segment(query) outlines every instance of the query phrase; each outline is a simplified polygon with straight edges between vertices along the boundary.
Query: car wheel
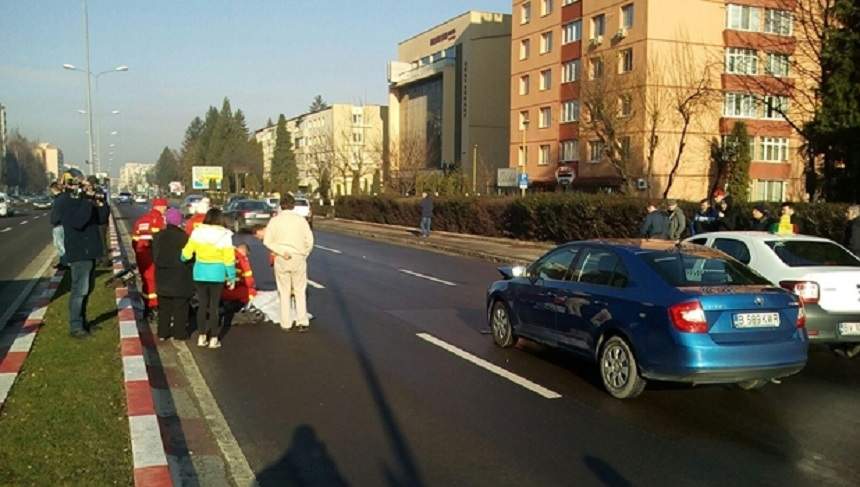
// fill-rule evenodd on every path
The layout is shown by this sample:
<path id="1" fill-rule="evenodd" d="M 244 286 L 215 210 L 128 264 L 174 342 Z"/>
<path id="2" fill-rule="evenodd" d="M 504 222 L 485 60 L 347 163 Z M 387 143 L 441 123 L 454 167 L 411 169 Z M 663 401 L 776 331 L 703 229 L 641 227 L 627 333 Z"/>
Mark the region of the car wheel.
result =
<path id="1" fill-rule="evenodd" d="M 843 358 L 851 359 L 857 357 L 860 353 L 860 344 L 840 344 L 838 345 L 832 345 L 831 350 L 837 355 Z"/>
<path id="2" fill-rule="evenodd" d="M 646 380 L 639 375 L 637 363 L 633 353 L 626 341 L 620 337 L 614 335 L 604 343 L 600 351 L 599 362 L 600 373 L 605 389 L 614 397 L 620 399 L 632 399 L 642 393 L 646 385 Z"/>
<path id="3" fill-rule="evenodd" d="M 495 301 L 491 309 L 490 322 L 490 326 L 494 341 L 497 346 L 504 348 L 510 347 L 516 343 L 517 338 L 514 333 L 508 308 L 504 302 L 500 301 Z"/>
<path id="4" fill-rule="evenodd" d="M 743 381 L 736 384 L 741 390 L 749 391 L 763 388 L 769 381 L 765 379 L 750 379 L 752 380 Z"/>

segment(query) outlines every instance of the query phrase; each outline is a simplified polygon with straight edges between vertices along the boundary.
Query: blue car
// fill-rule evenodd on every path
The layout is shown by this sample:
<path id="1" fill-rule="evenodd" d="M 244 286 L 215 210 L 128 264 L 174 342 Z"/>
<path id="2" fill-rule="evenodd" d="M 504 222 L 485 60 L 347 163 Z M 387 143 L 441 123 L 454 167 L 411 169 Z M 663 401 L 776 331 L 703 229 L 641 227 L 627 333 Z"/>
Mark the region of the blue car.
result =
<path id="1" fill-rule="evenodd" d="M 487 297 L 488 318 L 495 343 L 502 348 L 514 345 L 520 336 L 551 346 L 569 350 L 597 362 L 605 390 L 618 399 L 637 397 L 644 389 L 648 380 L 694 383 L 735 383 L 744 389 L 760 388 L 772 379 L 796 374 L 806 365 L 808 344 L 804 308 L 794 295 L 774 286 L 746 266 L 719 251 L 697 245 L 647 240 L 605 240 L 576 242 L 557 247 L 529 266 L 507 266 L 499 269 L 504 279 L 489 286 Z"/>

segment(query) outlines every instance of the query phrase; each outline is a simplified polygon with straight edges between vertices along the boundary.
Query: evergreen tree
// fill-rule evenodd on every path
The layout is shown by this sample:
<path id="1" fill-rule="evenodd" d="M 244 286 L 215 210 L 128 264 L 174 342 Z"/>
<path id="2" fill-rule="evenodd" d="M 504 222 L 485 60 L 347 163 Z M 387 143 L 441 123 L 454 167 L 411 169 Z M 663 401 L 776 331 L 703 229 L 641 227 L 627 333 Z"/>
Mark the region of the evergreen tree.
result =
<path id="1" fill-rule="evenodd" d="M 362 194 L 361 181 L 360 173 L 358 171 L 354 171 L 352 176 L 351 183 L 351 194 L 356 196 Z"/>
<path id="2" fill-rule="evenodd" d="M 266 128 L 270 128 L 274 126 L 275 125 L 271 118 L 269 117 L 266 124 Z"/>
<path id="3" fill-rule="evenodd" d="M 381 194 L 382 189 L 381 178 L 381 173 L 379 169 L 374 171 L 372 181 L 371 192 L 373 195 L 377 195 Z"/>
<path id="4" fill-rule="evenodd" d="M 750 139 L 745 122 L 736 122 L 733 127 L 732 131 L 727 137 L 726 142 L 729 152 L 732 156 L 728 175 L 727 188 L 727 192 L 732 195 L 736 202 L 749 201 L 750 181 L 750 167 L 752 156 L 750 149 Z"/>
<path id="5" fill-rule="evenodd" d="M 294 192 L 298 190 L 298 172 L 290 135 L 286 127 L 286 119 L 282 113 L 279 117 L 276 130 L 276 137 L 271 169 L 271 187 L 276 191 L 283 193 L 290 192 Z"/>
<path id="6" fill-rule="evenodd" d="M 323 168 L 320 175 L 319 187 L 317 189 L 319 196 L 326 202 L 330 201 L 331 193 L 331 174 L 327 168 Z"/>
<path id="7" fill-rule="evenodd" d="M 226 167 L 224 157 L 225 149 L 228 145 L 228 141 L 233 130 L 234 121 L 231 107 L 229 99 L 225 97 L 222 104 L 222 109 L 218 113 L 216 122 L 211 133 L 211 137 L 206 154 L 206 165 Z"/>
<path id="8" fill-rule="evenodd" d="M 220 116 L 216 107 L 210 106 L 205 117 L 202 131 L 201 131 L 199 139 L 199 145 L 198 149 L 200 158 L 199 162 L 202 164 L 207 164 L 208 162 L 209 147 L 213 138 L 214 131 Z"/>
<path id="9" fill-rule="evenodd" d="M 315 113 L 326 109 L 330 106 L 324 100 L 321 95 L 316 95 L 309 107 L 309 113 Z"/>
<path id="10" fill-rule="evenodd" d="M 175 153 L 168 147 L 164 147 L 157 161 L 154 171 L 154 181 L 164 190 L 169 187 L 169 183 L 180 179 L 180 174 L 178 161 Z"/>

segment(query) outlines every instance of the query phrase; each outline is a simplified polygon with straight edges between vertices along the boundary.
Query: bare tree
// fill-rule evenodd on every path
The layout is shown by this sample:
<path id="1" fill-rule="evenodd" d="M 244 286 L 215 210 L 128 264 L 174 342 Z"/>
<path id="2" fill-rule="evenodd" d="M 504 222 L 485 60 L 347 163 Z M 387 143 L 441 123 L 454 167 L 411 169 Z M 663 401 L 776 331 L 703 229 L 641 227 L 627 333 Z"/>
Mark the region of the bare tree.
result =
<path id="1" fill-rule="evenodd" d="M 427 169 L 427 159 L 430 151 L 426 139 L 415 133 L 401 134 L 398 140 L 392 142 L 387 152 L 388 156 L 384 163 L 387 168 L 388 177 L 386 179 L 386 183 L 391 190 L 401 194 L 413 194 L 416 189 L 416 176 L 423 170 Z"/>

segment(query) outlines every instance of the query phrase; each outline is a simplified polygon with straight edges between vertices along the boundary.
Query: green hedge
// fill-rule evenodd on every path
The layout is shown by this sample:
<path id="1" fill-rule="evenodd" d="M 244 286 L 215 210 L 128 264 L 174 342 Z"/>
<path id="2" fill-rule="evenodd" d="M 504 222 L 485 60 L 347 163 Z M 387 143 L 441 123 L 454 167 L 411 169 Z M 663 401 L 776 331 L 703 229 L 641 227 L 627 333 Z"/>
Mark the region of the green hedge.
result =
<path id="1" fill-rule="evenodd" d="M 435 199 L 433 225 L 435 230 L 499 237 L 556 242 L 562 242 L 595 238 L 637 237 L 639 226 L 645 214 L 646 200 L 610 195 L 544 193 L 521 198 L 511 197 L 498 198 L 486 197 L 441 197 Z M 340 197 L 335 204 L 335 215 L 340 218 L 395 225 L 416 226 L 420 219 L 420 198 L 401 198 L 360 196 Z M 846 205 L 836 204 L 796 204 L 796 211 L 805 223 L 805 232 L 841 241 L 846 223 L 844 216 Z M 748 218 L 754 203 L 744 203 L 736 205 L 743 219 Z M 697 203 L 683 201 L 681 205 L 689 219 L 698 207 Z M 780 205 L 767 203 L 773 214 L 777 214 Z"/>

